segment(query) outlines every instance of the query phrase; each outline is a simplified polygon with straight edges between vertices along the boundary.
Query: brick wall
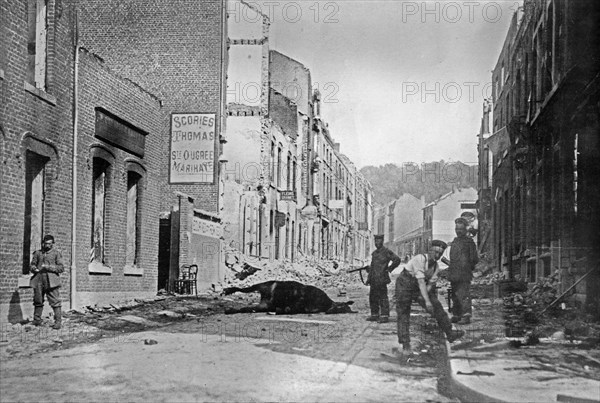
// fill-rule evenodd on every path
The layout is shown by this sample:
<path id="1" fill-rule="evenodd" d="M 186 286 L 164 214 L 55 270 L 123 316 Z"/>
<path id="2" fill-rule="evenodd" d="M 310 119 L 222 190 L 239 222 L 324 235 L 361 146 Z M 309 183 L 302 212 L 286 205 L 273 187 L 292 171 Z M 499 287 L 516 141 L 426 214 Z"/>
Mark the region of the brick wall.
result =
<path id="1" fill-rule="evenodd" d="M 296 139 L 298 135 L 298 117 L 297 106 L 284 96 L 270 88 L 269 105 L 269 115 L 282 129 L 284 133 L 294 139 Z"/>
<path id="2" fill-rule="evenodd" d="M 48 20 L 47 91 L 38 90 L 27 82 L 28 72 L 28 1 L 15 0 L 8 3 L 3 1 L 0 6 L 0 68 L 3 73 L 0 77 L 0 143 L 1 159 L 0 226 L 2 233 L 0 240 L 0 303 L 2 307 L 2 319 L 8 313 L 14 321 L 28 315 L 27 310 L 32 308 L 32 289 L 18 287 L 18 280 L 23 271 L 23 255 L 25 196 L 25 160 L 27 147 L 49 154 L 50 159 L 46 165 L 43 233 L 55 235 L 56 247 L 62 251 L 68 271 L 62 275 L 62 300 L 69 301 L 69 276 L 71 233 L 71 197 L 72 103 L 73 57 L 72 32 L 70 28 L 71 10 L 67 3 L 56 9 L 54 0 L 48 2 Z M 39 248 L 38 244 L 31 248 Z"/>
<path id="3" fill-rule="evenodd" d="M 156 292 L 158 269 L 158 243 L 159 215 L 163 189 L 166 185 L 161 175 L 163 156 L 161 152 L 164 116 L 159 99 L 136 84 L 111 71 L 105 63 L 85 49 L 80 50 L 79 85 L 78 167 L 77 264 L 78 269 L 77 292 L 127 292 L 130 298 L 141 292 Z M 105 206 L 105 265 L 113 269 L 109 275 L 88 272 L 92 234 L 92 210 L 93 156 L 96 149 L 102 149 L 114 158 L 111 162 Z M 130 164 L 142 167 L 143 175 L 139 197 L 140 223 L 139 259 L 136 264 L 137 269 L 144 269 L 133 276 L 125 271 L 126 260 L 127 212 L 127 174 Z M 140 158 L 124 148 L 112 145 L 96 136 L 96 108 L 100 108 L 146 133 L 144 155 Z"/>
<path id="4" fill-rule="evenodd" d="M 269 55 L 269 60 L 270 86 L 278 92 L 295 102 L 299 111 L 305 115 L 312 115 L 311 110 L 312 86 L 310 72 L 303 64 L 275 50 L 270 50 Z"/>
<path id="5" fill-rule="evenodd" d="M 224 8 L 221 0 L 205 0 L 201 2 L 192 2 L 184 0 L 158 0 L 151 2 L 140 2 L 132 0 L 89 0 L 81 11 L 81 34 L 83 45 L 103 58 L 110 67 L 123 76 L 132 80 L 164 100 L 164 110 L 166 114 L 163 124 L 164 133 L 169 133 L 170 128 L 168 114 L 174 112 L 217 112 L 217 121 L 221 122 L 223 70 L 226 60 L 222 60 L 224 41 Z M 218 195 L 218 180 L 213 184 L 189 185 L 173 185 L 166 188 L 163 206 L 164 212 L 177 202 L 174 191 L 180 191 L 193 196 L 197 207 L 217 213 Z M 168 177 L 168 156 L 165 152 L 161 176 Z M 161 150 L 169 150 L 169 136 L 164 136 Z M 215 155 L 219 155 L 220 144 L 215 144 Z M 215 160 L 215 171 L 219 165 Z M 222 129 L 217 126 L 217 134 Z"/>

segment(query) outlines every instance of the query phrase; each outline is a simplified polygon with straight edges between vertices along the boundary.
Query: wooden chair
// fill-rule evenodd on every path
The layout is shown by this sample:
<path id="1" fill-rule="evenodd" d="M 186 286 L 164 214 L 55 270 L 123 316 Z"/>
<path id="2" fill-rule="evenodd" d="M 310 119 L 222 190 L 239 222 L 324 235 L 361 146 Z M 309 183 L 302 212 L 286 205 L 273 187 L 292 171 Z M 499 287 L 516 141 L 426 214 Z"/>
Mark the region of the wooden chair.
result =
<path id="1" fill-rule="evenodd" d="M 174 281 L 174 292 L 181 294 L 187 294 L 191 295 L 193 292 L 197 296 L 197 279 L 198 267 L 196 264 L 186 265 L 181 266 L 179 270 L 179 278 Z"/>

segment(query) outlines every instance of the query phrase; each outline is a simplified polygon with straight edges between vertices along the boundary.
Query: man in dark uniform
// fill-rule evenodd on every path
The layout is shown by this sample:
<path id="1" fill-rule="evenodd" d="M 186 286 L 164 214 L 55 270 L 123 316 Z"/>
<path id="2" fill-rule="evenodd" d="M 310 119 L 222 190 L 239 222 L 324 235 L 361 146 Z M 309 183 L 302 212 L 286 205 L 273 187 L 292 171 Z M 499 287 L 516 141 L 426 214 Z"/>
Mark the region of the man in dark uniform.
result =
<path id="1" fill-rule="evenodd" d="M 59 274 L 64 271 L 64 267 L 60 251 L 54 248 L 54 237 L 51 235 L 46 235 L 43 239 L 42 249 L 34 252 L 30 268 L 33 275 L 30 281 L 30 285 L 33 289 L 34 293 L 34 318 L 33 323 L 36 327 L 42 324 L 42 316 L 44 300 L 44 295 L 46 295 L 49 303 L 54 311 L 55 322 L 51 328 L 56 329 L 61 329 L 61 302 L 59 290 L 61 285 Z"/>
<path id="2" fill-rule="evenodd" d="M 396 299 L 398 319 L 397 323 L 398 331 L 398 341 L 402 350 L 402 354 L 411 354 L 411 349 L 409 328 L 410 314 L 412 302 L 416 300 L 425 310 L 434 316 L 439 326 L 446 335 L 448 341 L 452 342 L 464 335 L 463 331 L 453 330 L 450 321 L 437 297 L 436 283 L 438 276 L 439 267 L 437 262 L 441 257 L 446 246 L 445 242 L 438 240 L 433 240 L 427 254 L 418 254 L 410 260 L 396 280 Z"/>
<path id="3" fill-rule="evenodd" d="M 468 236 L 467 229 L 469 224 L 467 220 L 463 217 L 455 219 L 455 230 L 456 236 L 451 245 L 449 257 L 450 262 L 448 272 L 448 280 L 450 281 L 452 289 L 452 312 L 453 316 L 451 322 L 465 325 L 470 323 L 472 313 L 470 293 L 470 285 L 473 275 L 472 273 L 478 261 L 478 254 L 476 246 L 472 238 Z"/>
<path id="4" fill-rule="evenodd" d="M 399 266 L 401 259 L 390 250 L 383 246 L 384 239 L 384 235 L 374 235 L 374 241 L 376 249 L 372 254 L 372 260 L 369 269 L 368 281 L 367 282 L 370 287 L 369 300 L 371 315 L 367 320 L 370 321 L 377 321 L 380 323 L 388 323 L 390 311 L 387 285 L 391 282 L 389 273 Z"/>

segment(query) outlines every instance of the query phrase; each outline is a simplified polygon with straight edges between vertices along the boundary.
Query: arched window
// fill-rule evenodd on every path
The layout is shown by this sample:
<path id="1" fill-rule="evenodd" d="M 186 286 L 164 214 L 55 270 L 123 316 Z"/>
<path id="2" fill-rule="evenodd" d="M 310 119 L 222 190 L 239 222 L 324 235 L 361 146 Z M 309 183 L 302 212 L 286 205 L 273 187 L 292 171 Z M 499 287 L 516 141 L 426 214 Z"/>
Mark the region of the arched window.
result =
<path id="1" fill-rule="evenodd" d="M 58 169 L 58 155 L 54 146 L 36 138 L 30 133 L 26 133 L 23 138 L 21 148 L 25 163 L 25 186 L 23 247 L 22 251 L 23 273 L 28 273 L 33 252 L 40 247 L 46 225 L 46 199 L 53 197 L 51 181 L 57 178 L 58 172 L 53 175 L 47 172 Z"/>
<path id="2" fill-rule="evenodd" d="M 90 262 L 103 264 L 106 263 L 106 223 L 108 219 L 107 208 L 107 202 L 110 191 L 112 167 L 114 163 L 114 155 L 98 145 L 90 149 L 92 163 L 91 204 L 92 208 L 91 215 L 91 243 Z"/>
<path id="3" fill-rule="evenodd" d="M 142 203 L 143 197 L 143 185 L 146 171 L 141 165 L 135 162 L 126 162 L 127 180 L 127 188 L 126 213 L 127 221 L 126 244 L 126 256 L 125 267 L 140 266 L 141 232 Z"/>

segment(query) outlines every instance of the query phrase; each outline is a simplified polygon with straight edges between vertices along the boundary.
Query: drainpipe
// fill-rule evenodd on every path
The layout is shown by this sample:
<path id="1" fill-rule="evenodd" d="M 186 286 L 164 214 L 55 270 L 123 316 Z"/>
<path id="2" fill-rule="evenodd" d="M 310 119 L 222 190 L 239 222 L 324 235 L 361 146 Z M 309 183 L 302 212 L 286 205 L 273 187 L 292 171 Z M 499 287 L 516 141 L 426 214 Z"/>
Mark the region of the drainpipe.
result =
<path id="1" fill-rule="evenodd" d="M 73 138 L 72 161 L 72 223 L 71 246 L 71 259 L 70 282 L 70 305 L 71 309 L 75 309 L 77 300 L 76 281 L 76 247 L 77 243 L 76 239 L 77 207 L 77 175 L 78 177 L 77 164 L 78 134 L 78 120 L 79 116 L 78 105 L 78 83 L 79 61 L 79 46 L 78 15 L 77 8 L 75 5 L 74 15 L 75 19 L 74 30 L 74 67 L 73 90 Z"/>

